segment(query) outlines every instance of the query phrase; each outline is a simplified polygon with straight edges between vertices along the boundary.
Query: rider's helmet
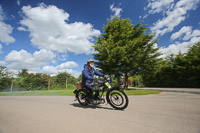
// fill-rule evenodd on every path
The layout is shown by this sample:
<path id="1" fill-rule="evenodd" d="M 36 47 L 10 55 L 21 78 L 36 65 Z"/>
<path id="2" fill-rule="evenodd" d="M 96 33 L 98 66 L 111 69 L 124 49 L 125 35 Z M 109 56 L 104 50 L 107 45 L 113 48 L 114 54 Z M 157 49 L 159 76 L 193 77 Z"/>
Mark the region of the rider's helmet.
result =
<path id="1" fill-rule="evenodd" d="M 95 62 L 91 59 L 88 59 L 87 62 L 88 65 L 90 62 Z"/>

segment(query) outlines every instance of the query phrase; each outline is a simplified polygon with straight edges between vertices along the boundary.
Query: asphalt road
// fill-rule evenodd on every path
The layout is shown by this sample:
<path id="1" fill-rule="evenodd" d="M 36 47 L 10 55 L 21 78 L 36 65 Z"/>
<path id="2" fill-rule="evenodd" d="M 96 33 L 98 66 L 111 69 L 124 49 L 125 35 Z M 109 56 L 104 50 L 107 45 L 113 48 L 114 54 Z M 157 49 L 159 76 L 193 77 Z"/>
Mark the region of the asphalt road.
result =
<path id="1" fill-rule="evenodd" d="M 100 132 L 109 133 L 113 132 L 120 133 L 187 133 L 200 133 L 200 95 L 198 94 L 167 92 L 162 92 L 161 94 L 140 96 L 129 96 L 130 103 L 127 109 L 123 111 L 114 110 L 111 106 L 105 104 L 99 107 L 89 106 L 85 108 L 79 105 L 77 101 L 74 101 L 74 97 L 68 96 L 0 96 L 0 133 L 71 133 L 78 132 L 76 133 L 84 132 L 89 133 Z"/>

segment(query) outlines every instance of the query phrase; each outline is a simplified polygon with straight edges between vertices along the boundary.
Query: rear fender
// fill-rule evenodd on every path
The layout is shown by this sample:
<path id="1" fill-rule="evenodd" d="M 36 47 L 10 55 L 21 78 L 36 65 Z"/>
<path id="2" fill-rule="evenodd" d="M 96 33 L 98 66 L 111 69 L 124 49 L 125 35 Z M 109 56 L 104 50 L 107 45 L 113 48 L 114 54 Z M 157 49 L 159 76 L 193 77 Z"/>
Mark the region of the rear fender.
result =
<path id="1" fill-rule="evenodd" d="M 74 92 L 76 99 L 78 97 L 78 93 L 81 91 L 85 91 L 85 89 L 78 89 L 74 90 L 73 94 Z"/>

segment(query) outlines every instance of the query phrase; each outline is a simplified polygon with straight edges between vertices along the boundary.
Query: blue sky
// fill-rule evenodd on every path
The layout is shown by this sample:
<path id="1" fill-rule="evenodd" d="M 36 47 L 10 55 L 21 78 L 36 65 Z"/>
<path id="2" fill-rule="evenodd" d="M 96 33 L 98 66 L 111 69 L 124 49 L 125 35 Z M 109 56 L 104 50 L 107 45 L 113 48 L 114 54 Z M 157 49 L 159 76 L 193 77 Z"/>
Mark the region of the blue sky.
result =
<path id="1" fill-rule="evenodd" d="M 136 24 L 142 20 L 144 21 L 143 24 L 148 24 L 147 33 L 156 33 L 156 36 L 159 40 L 155 47 L 161 46 L 160 52 L 162 52 L 164 57 L 172 53 L 176 54 L 180 51 L 183 53 L 187 52 L 188 48 L 200 41 L 200 0 L 100 0 L 50 0 L 0 0 L 0 64 L 5 66 L 17 73 L 17 72 L 23 68 L 27 68 L 29 71 L 34 73 L 39 72 L 53 75 L 65 71 L 77 77 L 81 72 L 85 63 L 88 59 L 93 58 L 92 53 L 94 52 L 92 47 L 94 44 L 96 37 L 100 35 L 103 31 L 103 25 L 107 24 L 106 19 L 112 19 L 114 15 L 123 18 L 129 18 L 132 20 L 132 24 Z"/>

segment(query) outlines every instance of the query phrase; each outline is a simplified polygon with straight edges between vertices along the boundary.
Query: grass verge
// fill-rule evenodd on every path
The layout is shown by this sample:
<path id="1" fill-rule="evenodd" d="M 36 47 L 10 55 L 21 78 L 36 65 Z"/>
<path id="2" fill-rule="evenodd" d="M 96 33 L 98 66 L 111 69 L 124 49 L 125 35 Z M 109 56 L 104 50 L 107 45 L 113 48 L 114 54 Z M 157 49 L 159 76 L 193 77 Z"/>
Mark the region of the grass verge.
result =
<path id="1" fill-rule="evenodd" d="M 74 96 L 73 91 L 75 90 L 51 90 L 47 91 L 22 91 L 6 92 L 0 92 L 0 96 Z M 158 94 L 159 92 L 160 91 L 152 90 L 125 90 L 126 94 L 129 95 L 141 95 L 154 94 Z"/>
<path id="2" fill-rule="evenodd" d="M 129 95 L 143 95 L 154 94 L 158 94 L 161 92 L 157 90 L 145 90 L 139 89 L 141 90 L 134 89 L 130 89 L 132 90 L 125 90 L 126 94 Z"/>

